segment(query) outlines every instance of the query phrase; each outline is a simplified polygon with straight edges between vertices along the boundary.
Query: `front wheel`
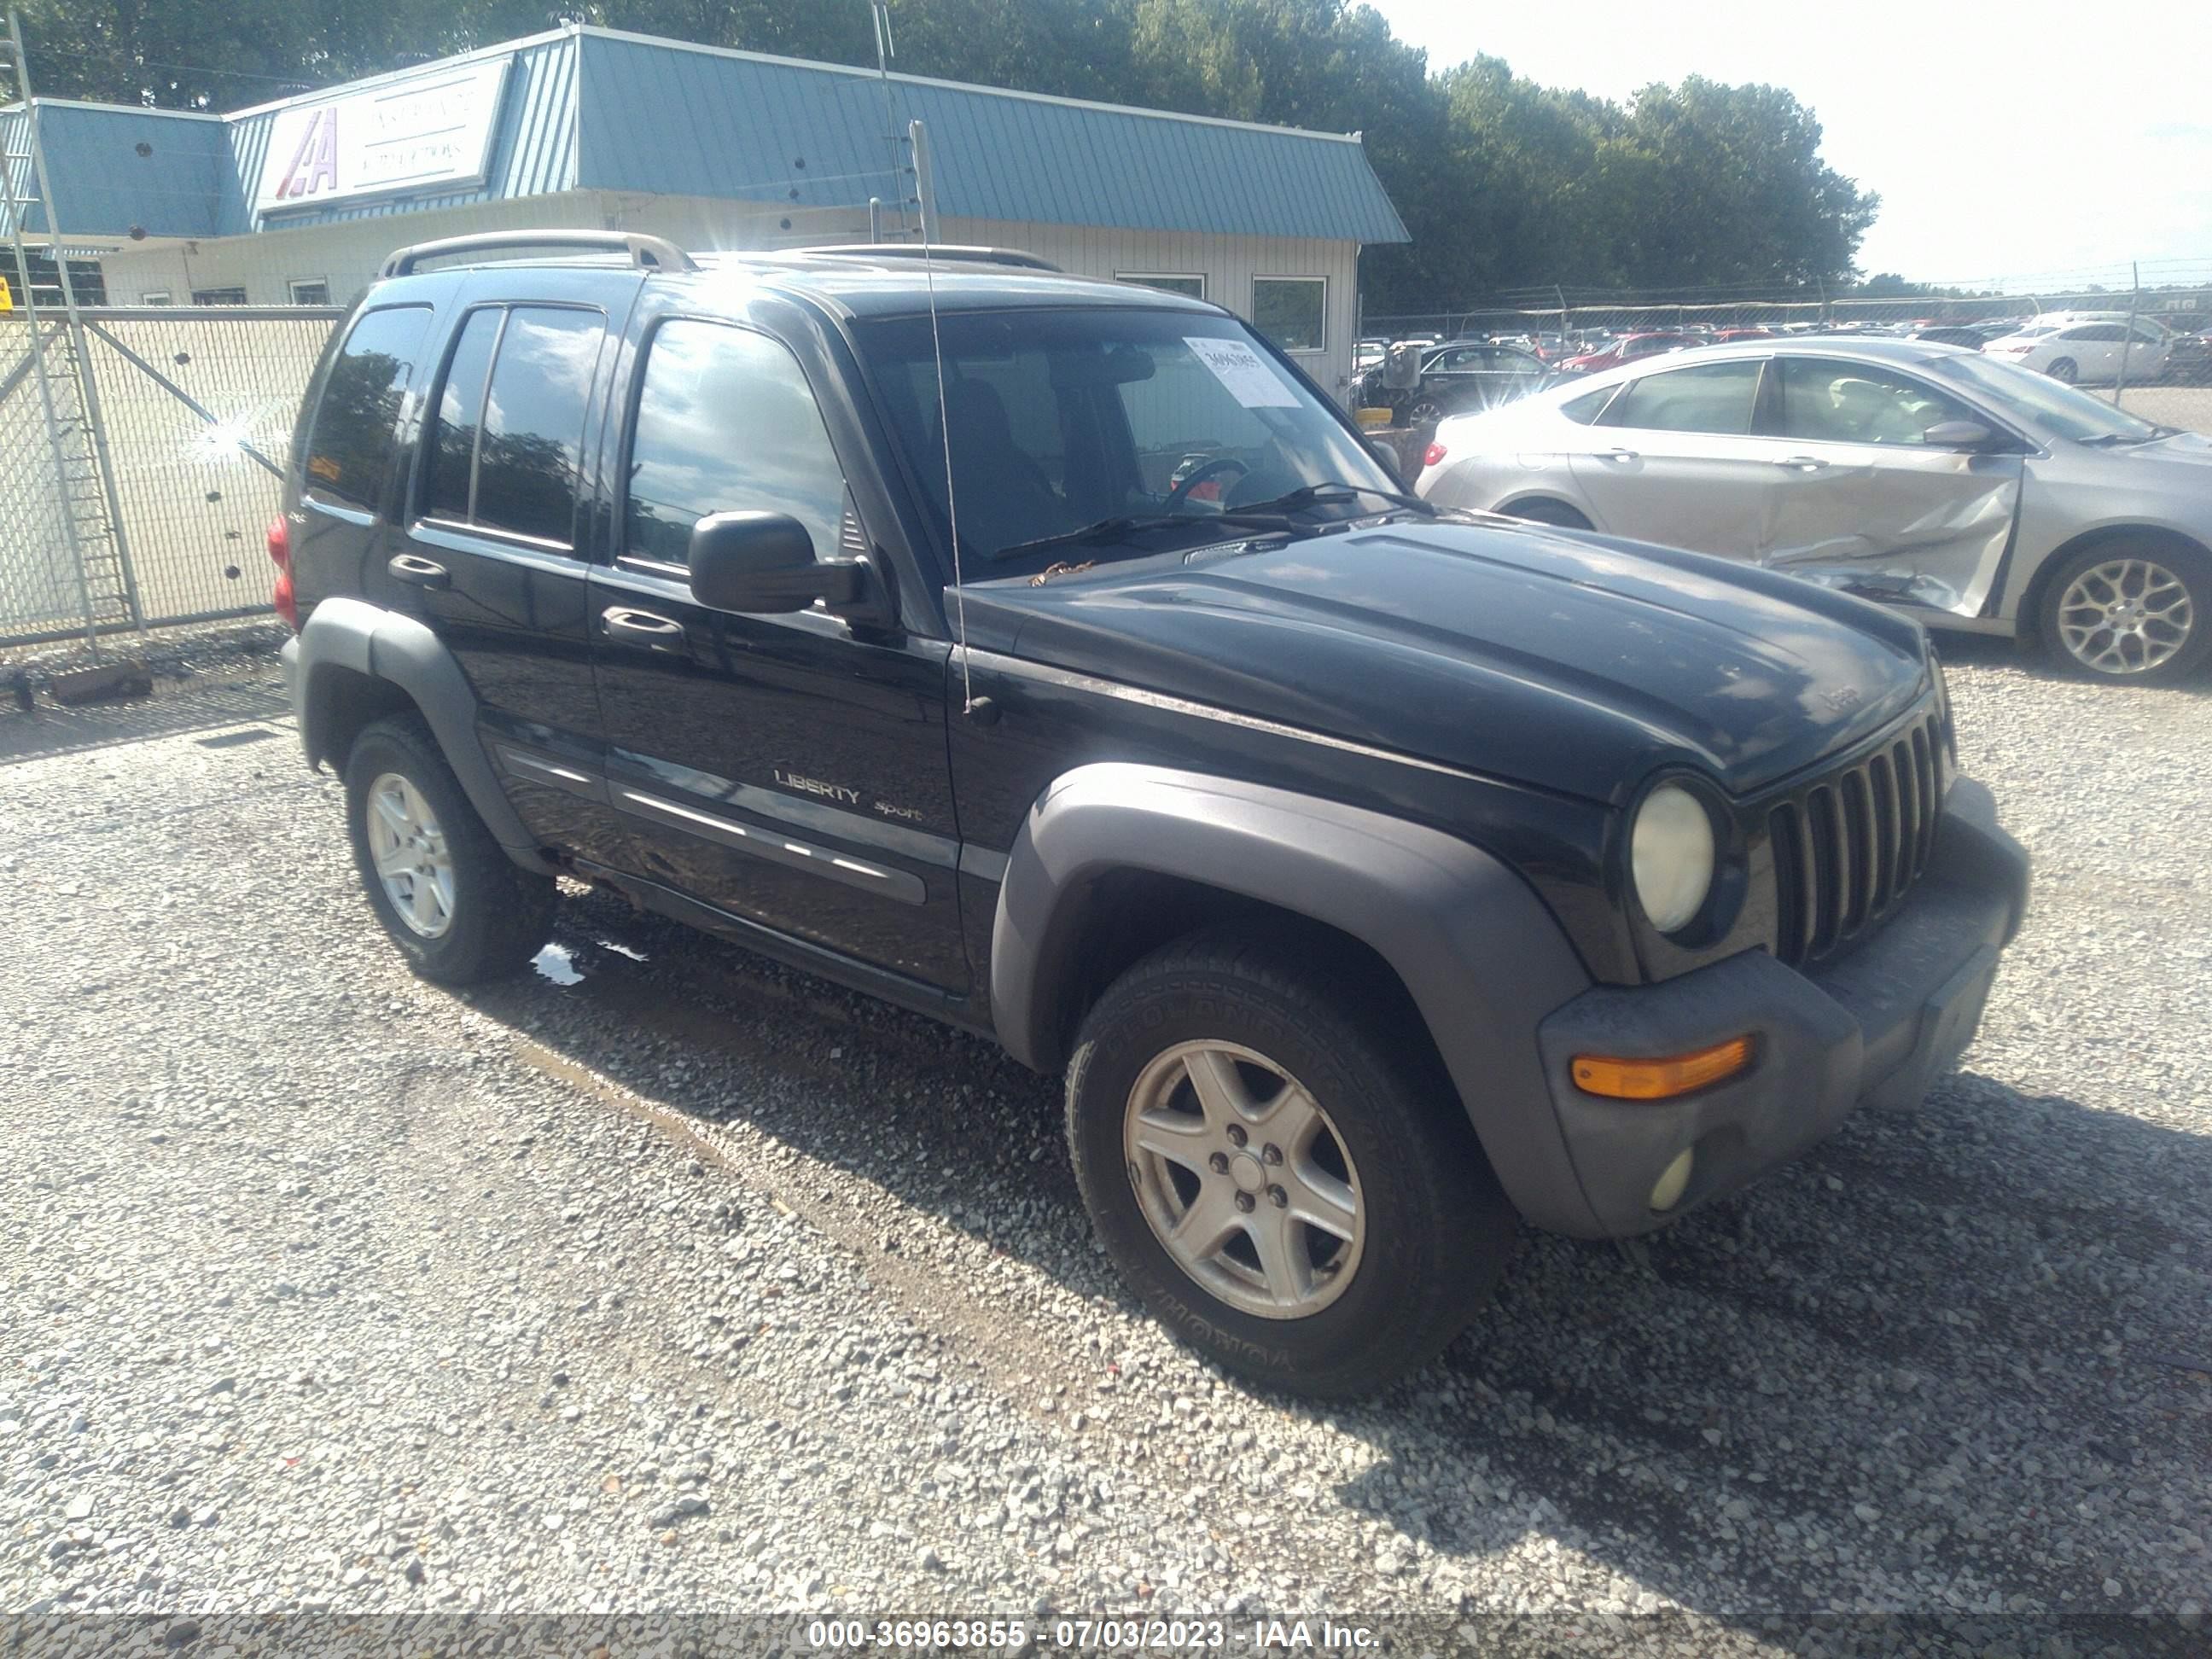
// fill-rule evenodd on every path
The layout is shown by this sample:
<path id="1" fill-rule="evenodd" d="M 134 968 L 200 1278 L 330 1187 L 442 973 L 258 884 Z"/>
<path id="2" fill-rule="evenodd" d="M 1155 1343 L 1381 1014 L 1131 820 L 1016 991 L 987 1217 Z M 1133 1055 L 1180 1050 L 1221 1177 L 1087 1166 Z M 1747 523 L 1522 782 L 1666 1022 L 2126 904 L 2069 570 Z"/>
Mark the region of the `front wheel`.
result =
<path id="1" fill-rule="evenodd" d="M 1431 396 L 1424 396 L 1414 401 L 1407 410 L 1405 424 L 1409 428 L 1433 426 L 1443 420 L 1446 412 L 1440 400 Z"/>
<path id="2" fill-rule="evenodd" d="M 557 890 L 553 878 L 524 870 L 506 855 L 472 806 L 426 724 L 413 716 L 378 720 L 362 731 L 348 757 L 344 775 L 349 833 L 356 860 L 371 908 L 416 974 L 445 985 L 474 983 L 517 971 L 544 945 L 550 931 Z"/>
<path id="3" fill-rule="evenodd" d="M 1227 1368 L 1304 1395 L 1346 1398 L 1382 1389 L 1440 1353 L 1486 1298 L 1512 1250 L 1516 1221 L 1423 1033 L 1350 979 L 1308 964 L 1310 940 L 1217 931 L 1173 944 L 1129 969 L 1103 996 L 1085 1023 L 1067 1076 L 1068 1135 L 1077 1182 L 1108 1254 L 1146 1305 L 1185 1341 Z"/>
<path id="4" fill-rule="evenodd" d="M 2108 542 L 2073 555 L 2054 572 L 2044 589 L 2040 629 L 2044 643 L 2075 671 L 2100 679 L 2153 684 L 2180 678 L 2200 666 L 2212 650 L 2212 562 L 2188 549 L 2144 538 Z"/>

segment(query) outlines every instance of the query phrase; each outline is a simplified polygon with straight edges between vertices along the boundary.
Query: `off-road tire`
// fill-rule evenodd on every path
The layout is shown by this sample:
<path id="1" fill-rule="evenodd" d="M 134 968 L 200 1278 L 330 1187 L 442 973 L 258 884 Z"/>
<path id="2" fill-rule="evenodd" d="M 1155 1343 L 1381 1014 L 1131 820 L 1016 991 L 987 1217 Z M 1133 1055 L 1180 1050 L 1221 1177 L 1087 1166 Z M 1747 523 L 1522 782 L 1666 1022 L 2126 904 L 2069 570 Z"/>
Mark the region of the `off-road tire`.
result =
<path id="1" fill-rule="evenodd" d="M 352 746 L 343 769 L 349 836 L 368 903 L 413 971 L 424 979 L 447 985 L 472 984 L 506 976 L 521 969 L 549 939 L 558 892 L 553 878 L 522 869 L 503 852 L 469 800 L 428 727 L 418 716 L 405 714 L 380 720 L 364 728 Z M 453 905 L 451 922 L 442 934 L 428 939 L 402 921 L 376 872 L 367 827 L 368 793 L 375 779 L 397 773 L 419 790 L 435 814 L 453 866 Z"/>
<path id="2" fill-rule="evenodd" d="M 1084 1021 L 1066 1076 L 1067 1131 L 1075 1177 L 1107 1253 L 1146 1306 L 1181 1339 L 1226 1369 L 1299 1395 L 1342 1399 L 1376 1392 L 1435 1358 L 1486 1302 L 1512 1255 L 1518 1223 L 1419 1023 L 1345 971 L 1316 964 L 1327 939 L 1265 929 L 1223 928 L 1194 933 L 1140 960 L 1107 988 Z M 1273 1318 L 1243 1311 L 1212 1294 L 1168 1254 L 1145 1215 L 1122 1134 L 1132 1091 L 1151 1061 L 1177 1044 L 1204 1040 L 1230 1042 L 1263 1054 L 1297 1079 L 1328 1114 L 1356 1170 L 1367 1232 L 1356 1267 L 1337 1298 L 1303 1318 Z"/>

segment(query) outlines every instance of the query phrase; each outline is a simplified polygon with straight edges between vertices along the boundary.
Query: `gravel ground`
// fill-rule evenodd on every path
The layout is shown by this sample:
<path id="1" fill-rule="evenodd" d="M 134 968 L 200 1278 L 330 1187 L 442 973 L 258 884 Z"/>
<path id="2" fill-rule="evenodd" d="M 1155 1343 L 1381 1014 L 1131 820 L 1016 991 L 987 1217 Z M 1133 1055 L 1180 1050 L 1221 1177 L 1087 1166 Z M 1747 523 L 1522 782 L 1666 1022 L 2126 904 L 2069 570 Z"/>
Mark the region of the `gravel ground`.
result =
<path id="1" fill-rule="evenodd" d="M 1952 675 L 1967 758 L 2038 858 L 2034 908 L 1965 1067 L 1915 1115 L 1861 1115 L 1814 1156 L 1651 1241 L 1647 1261 L 1529 1233 L 1500 1299 L 1437 1364 L 1381 1401 L 1326 1413 L 1224 1379 L 1166 1340 L 1124 1296 L 1089 1237 L 1058 1135 L 1058 1091 L 979 1042 L 591 896 L 572 898 L 538 975 L 464 998 L 414 981 L 377 934 L 344 855 L 337 784 L 307 774 L 283 720 L 155 736 L 0 768 L 0 1609 L 208 1615 L 254 1612 L 1310 1612 L 1605 1616 L 1671 1610 L 1687 1650 L 1760 1648 L 1771 1614 L 2200 1614 L 2212 1579 L 2212 1077 L 2203 1024 L 2212 981 L 2212 702 L 2200 691 L 2118 691 L 2041 678 L 1990 648 L 1964 652 Z"/>

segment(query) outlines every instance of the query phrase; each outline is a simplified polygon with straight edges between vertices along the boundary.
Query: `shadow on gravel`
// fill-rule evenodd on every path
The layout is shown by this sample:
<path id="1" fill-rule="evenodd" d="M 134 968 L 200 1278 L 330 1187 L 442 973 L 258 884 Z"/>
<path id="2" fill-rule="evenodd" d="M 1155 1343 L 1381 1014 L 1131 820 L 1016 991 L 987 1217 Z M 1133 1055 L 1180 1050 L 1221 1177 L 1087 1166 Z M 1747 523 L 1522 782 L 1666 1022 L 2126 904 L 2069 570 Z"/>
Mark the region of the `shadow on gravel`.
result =
<path id="1" fill-rule="evenodd" d="M 2096 681 L 2068 670 L 2058 655 L 2038 644 L 2023 645 L 2002 636 L 1933 631 L 1929 635 L 1942 663 L 2001 670 L 2012 667 L 2037 679 L 2087 689 L 2098 689 Z M 2205 669 L 2179 682 L 2154 688 L 2158 694 L 2194 698 L 2212 697 L 2212 669 Z"/>
<path id="2" fill-rule="evenodd" d="M 1853 1607 L 1976 1613 L 2172 1611 L 2185 1583 L 2203 1582 L 2205 1517 L 2180 1508 L 2169 1474 L 2203 1467 L 2212 1437 L 2212 1339 L 2203 1318 L 2212 1278 L 2212 1139 L 1961 1073 L 1913 1115 L 1861 1114 L 1814 1155 L 1650 1240 L 1648 1267 L 1614 1250 L 1529 1233 L 1499 1297 L 1437 1365 L 1377 1403 L 1326 1413 L 1380 1454 L 1372 1468 L 1316 1498 L 1385 1521 L 1469 1571 L 1535 1533 L 1613 1571 L 1620 1612 L 1654 1594 L 1723 1618 L 1822 1610 L 1848 1585 Z M 1059 1091 L 978 1040 L 804 976 L 595 894 L 564 904 L 554 974 L 477 994 L 477 1006 L 639 1094 L 709 1122 L 742 1122 L 1033 1265 L 1081 1295 L 1127 1300 L 1091 1242 L 1060 1144 Z M 678 1066 L 687 1053 L 729 1058 L 742 1085 L 703 1090 Z M 2130 1577 L 2168 1551 L 2171 1577 Z M 1068 1363 L 1095 1371 L 1111 1357 L 1076 1351 Z"/>

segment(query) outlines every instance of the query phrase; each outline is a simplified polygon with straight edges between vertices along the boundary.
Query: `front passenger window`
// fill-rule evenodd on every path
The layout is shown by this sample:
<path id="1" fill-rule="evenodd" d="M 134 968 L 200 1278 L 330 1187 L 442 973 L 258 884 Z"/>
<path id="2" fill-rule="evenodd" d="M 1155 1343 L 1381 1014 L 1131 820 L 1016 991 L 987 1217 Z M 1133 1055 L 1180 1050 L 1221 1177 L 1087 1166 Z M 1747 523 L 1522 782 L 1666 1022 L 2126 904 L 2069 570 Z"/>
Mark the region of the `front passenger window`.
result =
<path id="1" fill-rule="evenodd" d="M 633 556 L 678 566 L 687 565 L 690 532 L 702 517 L 733 509 L 789 514 L 808 531 L 818 558 L 836 556 L 843 522 L 846 485 L 823 417 L 799 364 L 786 346 L 765 336 L 727 325 L 680 319 L 663 324 L 651 337 L 632 440 L 625 505 L 623 551 Z"/>
<path id="2" fill-rule="evenodd" d="M 1791 357 L 1780 360 L 1781 430 L 1784 436 L 1808 441 L 1857 444 L 1920 445 L 1929 428 L 1947 422 L 1965 421 L 1987 425 L 1970 410 L 1917 381 L 1850 360 Z"/>
<path id="3" fill-rule="evenodd" d="M 1763 360 L 1749 359 L 1696 365 L 1652 374 L 1632 384 L 1607 413 L 1605 424 L 1648 430 L 1747 435 L 1751 430 Z"/>

